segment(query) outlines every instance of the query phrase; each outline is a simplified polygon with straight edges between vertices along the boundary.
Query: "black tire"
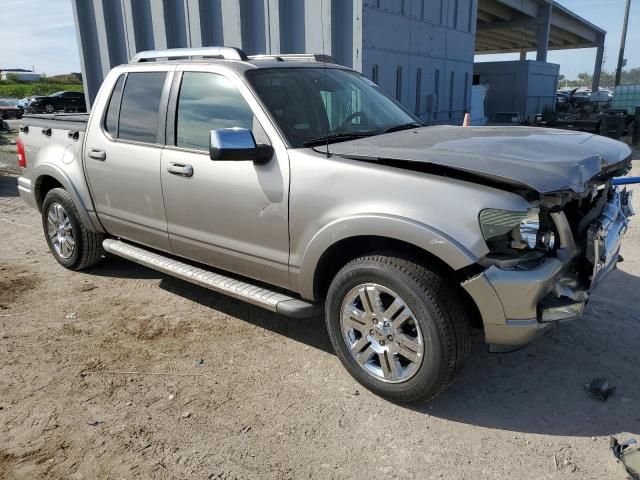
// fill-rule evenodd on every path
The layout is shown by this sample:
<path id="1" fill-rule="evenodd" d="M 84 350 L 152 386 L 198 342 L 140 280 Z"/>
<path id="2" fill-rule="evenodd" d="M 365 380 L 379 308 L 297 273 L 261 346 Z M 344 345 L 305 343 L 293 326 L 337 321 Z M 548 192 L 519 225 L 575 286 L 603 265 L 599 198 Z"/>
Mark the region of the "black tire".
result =
<path id="1" fill-rule="evenodd" d="M 80 219 L 77 209 L 70 194 L 62 188 L 54 188 L 48 192 L 44 200 L 42 210 L 42 223 L 46 241 L 53 256 L 64 267 L 71 270 L 80 270 L 88 268 L 98 263 L 101 259 L 104 253 L 102 246 L 102 242 L 104 238 L 102 234 L 90 231 L 85 226 Z M 48 223 L 47 218 L 49 214 L 50 207 L 55 204 L 59 204 L 63 209 L 70 222 L 72 234 L 75 243 L 72 253 L 66 258 L 57 251 L 48 232 Z"/>
<path id="2" fill-rule="evenodd" d="M 47 113 L 53 113 L 55 112 L 55 108 L 52 104 L 48 104 L 44 106 L 44 112 Z"/>
<path id="3" fill-rule="evenodd" d="M 398 403 L 420 404 L 434 398 L 453 382 L 459 373 L 470 351 L 470 325 L 463 301 L 455 286 L 439 268 L 422 265 L 393 252 L 357 258 L 346 265 L 337 273 L 329 288 L 325 305 L 327 330 L 336 354 L 350 374 L 366 388 L 383 397 Z M 342 334 L 341 323 L 342 304 L 348 293 L 358 286 L 367 283 L 377 284 L 396 292 L 411 310 L 421 329 L 424 346 L 423 360 L 411 378 L 399 383 L 388 383 L 371 375 L 356 362 Z"/>

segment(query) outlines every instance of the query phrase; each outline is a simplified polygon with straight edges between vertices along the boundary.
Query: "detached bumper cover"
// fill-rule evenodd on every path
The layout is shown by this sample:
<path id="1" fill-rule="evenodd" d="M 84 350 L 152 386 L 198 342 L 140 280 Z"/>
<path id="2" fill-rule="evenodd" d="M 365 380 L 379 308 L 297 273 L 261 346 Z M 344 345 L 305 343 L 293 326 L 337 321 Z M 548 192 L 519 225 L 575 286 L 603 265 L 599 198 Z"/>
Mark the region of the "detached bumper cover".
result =
<path id="1" fill-rule="evenodd" d="M 589 226 L 587 245 L 581 255 L 593 265 L 593 274 L 590 286 L 581 286 L 573 268 L 575 256 L 560 255 L 548 258 L 535 268 L 527 270 L 508 270 L 492 266 L 480 274 L 461 284 L 474 300 L 480 312 L 484 323 L 486 342 L 493 345 L 516 346 L 528 343 L 556 322 L 543 322 L 542 312 L 550 304 L 549 300 L 565 300 L 569 303 L 578 304 L 586 302 L 589 292 L 617 265 L 622 238 L 628 227 L 628 217 L 634 214 L 631 205 L 631 196 L 629 192 L 614 190 L 600 217 Z M 579 318 L 579 314 L 568 319 Z M 575 307 L 576 312 L 583 310 Z"/>

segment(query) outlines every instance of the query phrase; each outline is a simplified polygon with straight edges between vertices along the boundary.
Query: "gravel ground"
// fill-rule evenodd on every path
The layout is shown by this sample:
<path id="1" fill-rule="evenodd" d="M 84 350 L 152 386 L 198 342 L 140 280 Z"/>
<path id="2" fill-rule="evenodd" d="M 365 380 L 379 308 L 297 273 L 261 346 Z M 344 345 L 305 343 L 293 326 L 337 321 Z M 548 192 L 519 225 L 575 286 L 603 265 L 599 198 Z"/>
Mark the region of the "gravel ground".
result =
<path id="1" fill-rule="evenodd" d="M 594 295 L 583 320 L 560 326 L 552 335 L 511 354 L 488 354 L 480 332 L 475 333 L 472 355 L 460 379 L 443 395 L 421 408 L 404 408 L 375 397 L 354 382 L 331 353 L 322 318 L 293 321 L 112 257 L 87 272 L 76 273 L 63 270 L 50 256 L 41 231 L 39 215 L 17 198 L 13 145 L 0 147 L 0 207 L 0 478 L 126 479 L 131 478 L 188 479 L 415 478 L 481 479 L 623 479 L 627 476 L 608 450 L 610 434 L 622 440 L 640 436 L 640 315 L 637 310 L 640 293 L 640 227 L 632 227 L 624 247 L 625 262 Z M 598 376 L 606 376 L 618 389 L 606 404 L 586 396 L 584 384 Z"/>

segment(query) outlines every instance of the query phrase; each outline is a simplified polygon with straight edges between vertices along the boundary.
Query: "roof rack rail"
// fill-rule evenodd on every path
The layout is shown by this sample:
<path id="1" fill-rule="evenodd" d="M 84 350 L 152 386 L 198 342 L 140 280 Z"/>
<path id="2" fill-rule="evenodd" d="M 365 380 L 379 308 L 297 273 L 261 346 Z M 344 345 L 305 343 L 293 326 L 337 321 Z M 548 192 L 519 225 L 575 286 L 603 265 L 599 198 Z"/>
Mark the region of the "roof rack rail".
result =
<path id="1" fill-rule="evenodd" d="M 230 60 L 248 61 L 248 57 L 242 50 L 234 47 L 203 47 L 201 48 L 176 48 L 161 50 L 142 51 L 138 53 L 131 59 L 129 63 L 139 63 L 162 58 L 172 59 L 173 58 L 189 58 L 193 57 L 212 58 L 220 58 Z"/>
<path id="2" fill-rule="evenodd" d="M 249 56 L 249 60 L 270 59 L 274 59 L 277 61 L 284 61 L 288 60 L 297 61 L 311 61 L 335 64 L 337 64 L 334 58 L 329 55 L 321 54 L 262 54 L 256 55 Z"/>

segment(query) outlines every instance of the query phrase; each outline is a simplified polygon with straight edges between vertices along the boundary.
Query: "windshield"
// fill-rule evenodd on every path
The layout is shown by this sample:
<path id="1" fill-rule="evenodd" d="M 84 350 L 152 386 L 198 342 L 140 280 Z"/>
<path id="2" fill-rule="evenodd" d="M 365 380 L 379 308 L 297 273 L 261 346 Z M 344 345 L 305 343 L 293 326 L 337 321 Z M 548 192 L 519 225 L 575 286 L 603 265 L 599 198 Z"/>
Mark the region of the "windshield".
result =
<path id="1" fill-rule="evenodd" d="M 294 147 L 311 146 L 324 144 L 328 135 L 330 142 L 342 141 L 365 136 L 380 134 L 386 131 L 414 127 L 422 123 L 385 93 L 374 83 L 356 72 L 332 68 L 276 68 L 254 70 L 246 73 L 249 81 L 258 95 L 289 142 Z"/>

